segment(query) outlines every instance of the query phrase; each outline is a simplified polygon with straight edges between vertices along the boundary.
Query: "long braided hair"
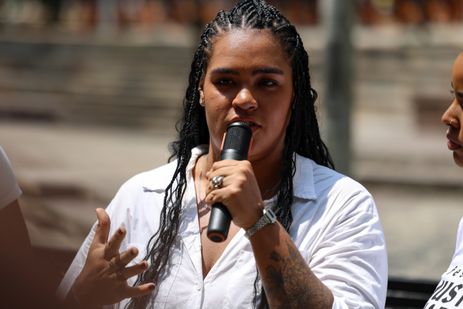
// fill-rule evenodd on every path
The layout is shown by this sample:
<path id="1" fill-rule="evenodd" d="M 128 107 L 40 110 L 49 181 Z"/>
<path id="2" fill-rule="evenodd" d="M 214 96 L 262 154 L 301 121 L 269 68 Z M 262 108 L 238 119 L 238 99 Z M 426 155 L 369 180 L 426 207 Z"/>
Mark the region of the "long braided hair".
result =
<path id="1" fill-rule="evenodd" d="M 178 139 L 171 144 L 171 156 L 169 160 L 177 159 L 177 166 L 171 181 L 165 191 L 164 204 L 161 214 L 159 230 L 152 237 L 147 246 L 147 254 L 145 259 L 150 261 L 149 269 L 139 276 L 135 284 L 151 282 L 156 283 L 169 266 L 170 252 L 176 241 L 180 223 L 181 206 L 186 187 L 186 168 L 191 156 L 191 150 L 198 145 L 210 143 L 204 108 L 199 104 L 200 97 L 199 88 L 201 80 L 205 74 L 214 43 L 217 36 L 232 29 L 268 29 L 280 42 L 287 55 L 292 68 L 294 96 L 290 121 L 286 130 L 285 143 L 278 190 L 276 214 L 280 222 L 288 232 L 292 222 L 291 207 L 293 200 L 293 177 L 295 173 L 295 153 L 311 159 L 321 165 L 334 168 L 333 162 L 325 145 L 320 136 L 314 103 L 318 95 L 311 86 L 308 65 L 308 56 L 301 39 L 294 26 L 274 7 L 261 0 L 241 0 L 229 11 L 220 11 L 212 22 L 206 25 L 192 62 L 189 77 L 189 82 L 183 104 L 183 117 L 177 125 Z M 150 301 L 150 295 L 138 298 L 133 298 L 128 305 L 129 309 L 146 308 Z M 255 282 L 254 304 L 256 302 L 258 276 Z"/>

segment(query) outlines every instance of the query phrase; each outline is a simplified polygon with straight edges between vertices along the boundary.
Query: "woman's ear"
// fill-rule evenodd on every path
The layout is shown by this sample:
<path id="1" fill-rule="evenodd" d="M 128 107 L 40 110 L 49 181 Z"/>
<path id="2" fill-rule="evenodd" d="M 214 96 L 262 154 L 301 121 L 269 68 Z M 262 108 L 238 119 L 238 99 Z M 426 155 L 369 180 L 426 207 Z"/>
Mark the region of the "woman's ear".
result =
<path id="1" fill-rule="evenodd" d="M 199 93 L 200 95 L 199 104 L 202 106 L 206 105 L 204 103 L 204 93 L 202 89 L 203 88 L 199 88 Z"/>

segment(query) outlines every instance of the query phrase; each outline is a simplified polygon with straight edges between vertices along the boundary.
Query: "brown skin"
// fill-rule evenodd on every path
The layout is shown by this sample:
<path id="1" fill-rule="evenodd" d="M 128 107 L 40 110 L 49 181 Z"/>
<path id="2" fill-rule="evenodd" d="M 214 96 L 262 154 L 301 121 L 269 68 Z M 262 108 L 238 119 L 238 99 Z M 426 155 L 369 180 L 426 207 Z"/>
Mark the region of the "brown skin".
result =
<path id="1" fill-rule="evenodd" d="M 454 98 L 449 106 L 442 116 L 441 121 L 448 126 L 447 135 L 447 145 L 449 150 L 453 152 L 453 157 L 455 162 L 458 166 L 463 167 L 463 126 L 462 128 L 463 120 L 463 53 L 460 53 L 456 59 L 453 66 L 451 87 L 454 94 Z"/>
<path id="2" fill-rule="evenodd" d="M 292 72 L 290 64 L 280 44 L 268 30 L 233 30 L 218 36 L 214 43 L 212 53 L 202 87 L 208 125 L 211 138 L 209 153 L 198 160 L 195 173 L 204 172 L 208 178 L 195 186 L 208 186 L 205 202 L 210 205 L 219 201 L 228 207 L 233 219 L 229 240 L 233 237 L 240 228 L 248 229 L 263 215 L 263 200 L 274 195 L 279 179 L 279 173 L 283 152 L 285 131 L 289 120 L 293 93 Z M 260 230 L 250 239 L 270 308 L 332 308 L 333 294 L 312 272 L 287 233 L 280 224 L 276 223 Z M 235 120 L 253 121 L 253 143 L 249 157 L 249 161 L 215 160 L 219 155 L 222 138 L 227 126 Z M 225 245 L 213 243 L 203 236 L 203 264 L 207 267 L 204 274 L 208 272 L 223 252 Z M 213 176 L 224 175 L 223 188 L 214 190 L 208 184 Z"/>
<path id="3" fill-rule="evenodd" d="M 137 275 L 146 270 L 148 265 L 146 261 L 143 261 L 138 264 L 128 267 L 126 265 L 137 256 L 138 252 L 137 248 L 131 248 L 121 253 L 119 251 L 121 243 L 125 236 L 126 232 L 125 228 L 120 227 L 108 242 L 108 238 L 110 225 L 110 218 L 104 209 L 97 209 L 96 213 L 98 220 L 98 226 L 83 269 L 77 278 L 72 288 L 65 301 L 67 305 L 73 308 L 101 308 L 102 305 L 116 303 L 126 298 L 137 297 L 151 293 L 154 289 L 154 283 L 143 284 L 135 287 L 127 285 L 127 279 Z"/>
<path id="4" fill-rule="evenodd" d="M 0 277 L 4 279 L 2 286 L 2 296 L 0 308 L 45 308 L 50 309 L 57 308 L 61 308 L 54 296 L 56 287 L 48 268 L 48 261 L 43 261 L 40 255 L 36 255 L 31 245 L 26 225 L 18 201 L 15 200 L 0 210 Z M 41 278 L 38 283 L 37 278 Z"/>
<path id="5" fill-rule="evenodd" d="M 315 276 L 283 227 L 279 223 L 272 225 L 268 225 L 251 237 L 251 242 L 259 272 L 261 276 L 268 301 L 271 308 L 332 308 L 333 300 L 333 296 L 330 290 Z"/>
<path id="6" fill-rule="evenodd" d="M 30 254 L 31 248 L 28 232 L 17 200 L 15 200 L 2 209 L 0 211 L 0 243 L 3 248 L 10 248 L 12 257 L 14 255 L 20 256 L 26 254 Z"/>

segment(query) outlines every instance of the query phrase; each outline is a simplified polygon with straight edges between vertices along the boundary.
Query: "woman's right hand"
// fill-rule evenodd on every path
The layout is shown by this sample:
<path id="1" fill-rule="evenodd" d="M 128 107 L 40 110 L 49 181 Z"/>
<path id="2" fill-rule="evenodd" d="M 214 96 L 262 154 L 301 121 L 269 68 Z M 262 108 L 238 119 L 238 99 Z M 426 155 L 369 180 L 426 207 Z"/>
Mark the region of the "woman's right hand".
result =
<path id="1" fill-rule="evenodd" d="M 98 222 L 94 238 L 90 247 L 85 264 L 81 272 L 75 281 L 67 298 L 73 298 L 75 303 L 78 303 L 78 307 L 84 308 L 99 307 L 116 303 L 126 298 L 139 297 L 151 293 L 155 287 L 153 283 L 148 283 L 137 286 L 131 286 L 127 284 L 127 279 L 141 273 L 147 269 L 148 265 L 146 261 L 127 267 L 127 264 L 137 256 L 138 250 L 133 247 L 121 253 L 119 251 L 121 243 L 125 236 L 126 232 L 125 228 L 120 227 L 108 242 L 110 223 L 110 218 L 104 209 L 98 208 L 96 211 Z"/>

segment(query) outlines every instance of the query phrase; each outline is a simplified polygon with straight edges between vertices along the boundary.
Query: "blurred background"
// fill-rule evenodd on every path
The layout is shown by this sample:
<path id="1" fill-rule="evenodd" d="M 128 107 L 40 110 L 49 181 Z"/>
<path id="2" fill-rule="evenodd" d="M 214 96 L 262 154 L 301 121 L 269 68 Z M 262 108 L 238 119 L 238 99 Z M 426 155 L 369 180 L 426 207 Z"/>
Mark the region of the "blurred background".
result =
<path id="1" fill-rule="evenodd" d="M 48 258 L 61 275 L 95 220 L 94 208 L 106 206 L 122 183 L 137 173 L 164 164 L 168 158 L 168 144 L 175 136 L 175 124 L 180 112 L 190 64 L 202 27 L 213 18 L 220 8 L 230 8 L 235 2 L 230 0 L 0 0 L 0 143 L 10 157 L 23 193 L 20 202 L 34 247 Z M 452 62 L 463 47 L 463 0 L 359 0 L 350 2 L 353 6 L 349 27 L 340 30 L 333 26 L 333 16 L 343 16 L 344 12 L 333 13 L 337 6 L 325 5 L 332 0 L 287 0 L 272 1 L 298 28 L 310 57 L 310 69 L 313 86 L 319 93 L 318 108 L 321 130 L 329 138 L 330 126 L 337 126 L 328 118 L 331 88 L 327 68 L 335 61 L 327 51 L 331 36 L 347 38 L 348 52 L 336 55 L 351 65 L 345 79 L 349 81 L 349 95 L 345 97 L 349 134 L 340 136 L 349 145 L 344 149 L 335 146 L 338 156 L 348 158 L 346 173 L 366 186 L 375 197 L 387 238 L 390 275 L 406 278 L 438 280 L 447 267 L 454 250 L 457 225 L 463 213 L 463 173 L 455 167 L 451 154 L 446 147 L 445 126 L 440 123 L 440 116 L 451 101 L 450 87 Z M 344 106 L 342 95 L 338 106 Z"/>

